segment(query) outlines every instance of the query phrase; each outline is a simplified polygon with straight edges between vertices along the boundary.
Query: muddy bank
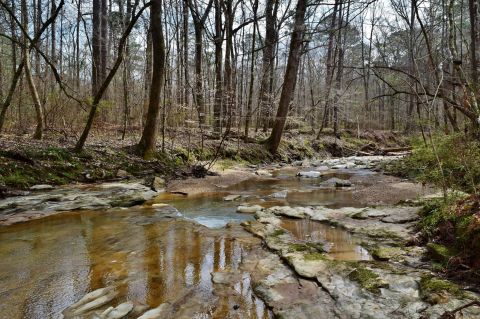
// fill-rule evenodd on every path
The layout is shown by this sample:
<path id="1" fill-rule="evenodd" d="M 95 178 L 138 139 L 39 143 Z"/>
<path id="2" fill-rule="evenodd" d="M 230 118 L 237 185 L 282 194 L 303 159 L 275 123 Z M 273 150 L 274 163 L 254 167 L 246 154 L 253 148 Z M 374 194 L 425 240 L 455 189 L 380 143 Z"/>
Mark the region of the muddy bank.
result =
<path id="1" fill-rule="evenodd" d="M 74 153 L 73 148 L 77 139 L 49 132 L 42 141 L 33 140 L 28 136 L 19 136 L 1 135 L 0 140 L 0 197 L 18 195 L 32 186 L 40 184 L 61 185 L 78 182 L 83 183 L 91 183 L 142 177 L 154 175 L 170 180 L 192 176 L 192 165 L 217 159 L 233 161 L 241 161 L 253 164 L 281 162 L 290 163 L 307 158 L 325 158 L 331 155 L 342 156 L 354 154 L 366 145 L 378 149 L 384 146 L 405 145 L 400 135 L 387 132 L 373 132 L 358 138 L 347 132 L 341 141 L 327 135 L 318 140 L 313 140 L 311 135 L 297 130 L 286 131 L 278 153 L 274 156 L 267 152 L 262 142 L 268 136 L 260 133 L 247 142 L 232 135 L 223 141 L 207 136 L 191 136 L 190 132 L 178 131 L 174 139 L 167 139 L 164 152 L 158 152 L 153 160 L 146 161 L 136 155 L 135 148 L 138 137 L 132 136 L 124 140 L 108 135 L 92 136 L 89 143 L 81 153 Z"/>
<path id="2" fill-rule="evenodd" d="M 170 193 L 174 193 L 186 195 L 198 195 L 203 193 L 216 192 L 221 192 L 231 186 L 250 179 L 262 179 L 259 176 L 254 174 L 254 172 L 250 171 L 244 166 L 237 166 L 236 168 L 224 170 L 216 169 L 212 169 L 218 176 L 207 176 L 204 178 L 192 178 L 173 180 L 169 182 L 165 190 Z"/>

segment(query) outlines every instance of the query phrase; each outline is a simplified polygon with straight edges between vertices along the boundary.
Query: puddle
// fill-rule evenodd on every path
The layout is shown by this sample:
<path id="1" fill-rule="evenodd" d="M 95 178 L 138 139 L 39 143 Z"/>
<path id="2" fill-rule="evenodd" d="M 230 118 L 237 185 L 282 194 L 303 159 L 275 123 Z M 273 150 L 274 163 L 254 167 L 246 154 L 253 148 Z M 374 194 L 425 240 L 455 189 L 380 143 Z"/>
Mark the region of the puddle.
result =
<path id="1" fill-rule="evenodd" d="M 102 287 L 117 285 L 120 295 L 116 302 L 128 301 L 155 307 L 166 301 L 173 301 L 190 290 L 195 293 L 187 302 L 197 299 L 198 305 L 210 305 L 215 299 L 210 272 L 226 269 L 238 269 L 244 247 L 235 238 L 239 235 L 233 230 L 226 229 L 221 232 L 210 231 L 181 220 L 166 219 L 151 209 L 129 209 L 100 212 L 86 212 L 58 215 L 32 222 L 3 228 L 0 232 L 0 311 L 3 318 L 61 318 L 61 312 L 88 292 Z M 232 296 L 222 296 L 217 302 L 215 310 L 192 310 L 192 318 L 224 318 L 237 316 L 240 310 L 248 318 L 268 318 L 268 309 L 253 296 L 248 278 L 235 284 L 239 294 Z"/>
<path id="2" fill-rule="evenodd" d="M 367 250 L 360 246 L 356 238 L 344 230 L 314 221 L 307 219 L 282 219 L 281 227 L 287 230 L 298 240 L 324 242 L 330 243 L 331 245 L 328 255 L 334 259 L 341 260 L 357 261 L 360 260 L 370 260 L 371 257 Z"/>

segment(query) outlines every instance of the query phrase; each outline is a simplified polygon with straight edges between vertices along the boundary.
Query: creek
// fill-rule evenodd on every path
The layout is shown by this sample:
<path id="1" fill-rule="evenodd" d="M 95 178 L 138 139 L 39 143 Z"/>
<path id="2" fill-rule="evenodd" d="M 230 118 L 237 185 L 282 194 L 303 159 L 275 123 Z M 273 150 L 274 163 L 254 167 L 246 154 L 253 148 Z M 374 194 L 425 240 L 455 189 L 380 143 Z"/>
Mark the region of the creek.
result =
<path id="1" fill-rule="evenodd" d="M 111 311 L 102 312 L 110 306 L 124 304 L 132 308 L 124 318 L 138 318 L 149 309 L 168 304 L 176 315 L 172 318 L 272 318 L 272 305 L 267 306 L 254 292 L 251 273 L 242 267 L 243 259 L 253 247 L 261 247 L 261 239 L 244 230 L 239 224 L 254 221 L 254 215 L 236 212 L 239 205 L 259 205 L 265 208 L 280 206 L 321 206 L 327 209 L 356 208 L 365 207 L 364 201 L 355 196 L 356 187 L 326 187 L 324 182 L 332 178 L 357 181 L 358 185 L 379 177 L 378 173 L 364 168 L 330 170 L 319 178 L 301 178 L 296 176 L 298 168 L 273 169 L 271 179 L 250 179 L 215 192 L 191 196 L 161 193 L 141 206 L 72 211 L 0 228 L 0 316 L 7 318 L 116 318 Z M 318 242 L 324 245 L 328 259 L 343 261 L 369 261 L 373 257 L 362 245 L 362 238 L 342 228 L 308 219 L 283 218 L 280 227 L 286 231 L 298 242 Z M 79 313 L 72 306 L 88 293 L 109 287 L 115 290 L 102 304 Z M 221 279 L 214 280 L 214 273 L 235 273 L 234 279 L 230 278 L 226 288 Z"/>

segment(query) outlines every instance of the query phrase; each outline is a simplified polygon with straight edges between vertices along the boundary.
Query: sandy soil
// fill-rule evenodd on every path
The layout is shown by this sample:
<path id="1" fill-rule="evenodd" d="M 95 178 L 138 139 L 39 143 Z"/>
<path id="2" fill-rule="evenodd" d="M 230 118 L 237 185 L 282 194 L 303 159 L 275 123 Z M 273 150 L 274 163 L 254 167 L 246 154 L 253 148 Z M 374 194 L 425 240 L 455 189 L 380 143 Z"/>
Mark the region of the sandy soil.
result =
<path id="1" fill-rule="evenodd" d="M 366 176 L 354 176 L 350 179 L 355 186 L 356 184 L 356 189 L 353 193 L 353 198 L 367 205 L 394 205 L 402 201 L 414 199 L 439 192 L 435 188 L 399 178 L 398 177 L 390 176 L 379 173 L 374 175 Z"/>
<path id="2" fill-rule="evenodd" d="M 190 178 L 179 180 L 173 180 L 169 182 L 166 188 L 166 191 L 172 193 L 178 193 L 188 195 L 196 195 L 209 192 L 217 192 L 223 189 L 249 179 L 262 179 L 262 177 L 254 174 L 254 172 L 244 167 L 235 167 L 235 168 L 223 170 L 212 170 L 219 175 L 217 176 L 207 176 L 204 178 Z"/>

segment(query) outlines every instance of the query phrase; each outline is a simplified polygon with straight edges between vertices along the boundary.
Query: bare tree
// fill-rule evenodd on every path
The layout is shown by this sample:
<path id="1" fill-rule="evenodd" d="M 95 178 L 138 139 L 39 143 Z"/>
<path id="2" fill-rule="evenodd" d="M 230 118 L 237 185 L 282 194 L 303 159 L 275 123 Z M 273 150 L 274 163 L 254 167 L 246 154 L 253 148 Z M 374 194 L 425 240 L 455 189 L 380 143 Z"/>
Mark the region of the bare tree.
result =
<path id="1" fill-rule="evenodd" d="M 268 149 L 272 154 L 276 153 L 280 143 L 291 101 L 293 97 L 297 80 L 298 69 L 301 53 L 303 39 L 305 31 L 305 18 L 307 6 L 307 0 L 298 0 L 296 8 L 293 29 L 290 42 L 290 46 L 288 58 L 280 100 L 273 128 L 270 136 L 266 144 Z"/>
<path id="2" fill-rule="evenodd" d="M 209 0 L 206 8 L 202 15 L 200 12 L 196 0 L 186 0 L 190 10 L 194 22 L 195 38 L 195 92 L 194 96 L 198 115 L 199 125 L 202 126 L 205 124 L 205 116 L 206 114 L 203 90 L 203 70 L 202 65 L 203 43 L 203 35 L 205 27 L 205 22 L 211 9 L 213 4 L 213 0 Z"/>
<path id="3" fill-rule="evenodd" d="M 153 57 L 152 76 L 150 91 L 148 111 L 146 121 L 140 141 L 138 145 L 138 150 L 144 159 L 151 159 L 154 155 L 156 146 L 157 126 L 157 122 L 159 114 L 161 95 L 165 73 L 165 62 L 166 58 L 162 19 L 162 0 L 153 0 L 150 13 L 150 26 L 152 38 Z"/>
<path id="4" fill-rule="evenodd" d="M 36 139 L 42 139 L 43 130 L 44 116 L 40 100 L 35 82 L 34 82 L 31 70 L 31 65 L 28 42 L 27 37 L 29 36 L 25 33 L 23 37 L 24 39 L 22 51 L 23 53 L 23 59 L 26 77 L 31 95 L 34 104 L 36 116 L 37 125 L 36 126 L 35 132 L 33 137 Z M 28 14 L 28 10 L 26 0 L 21 0 L 22 21 L 22 25 L 25 31 L 29 30 Z"/>

